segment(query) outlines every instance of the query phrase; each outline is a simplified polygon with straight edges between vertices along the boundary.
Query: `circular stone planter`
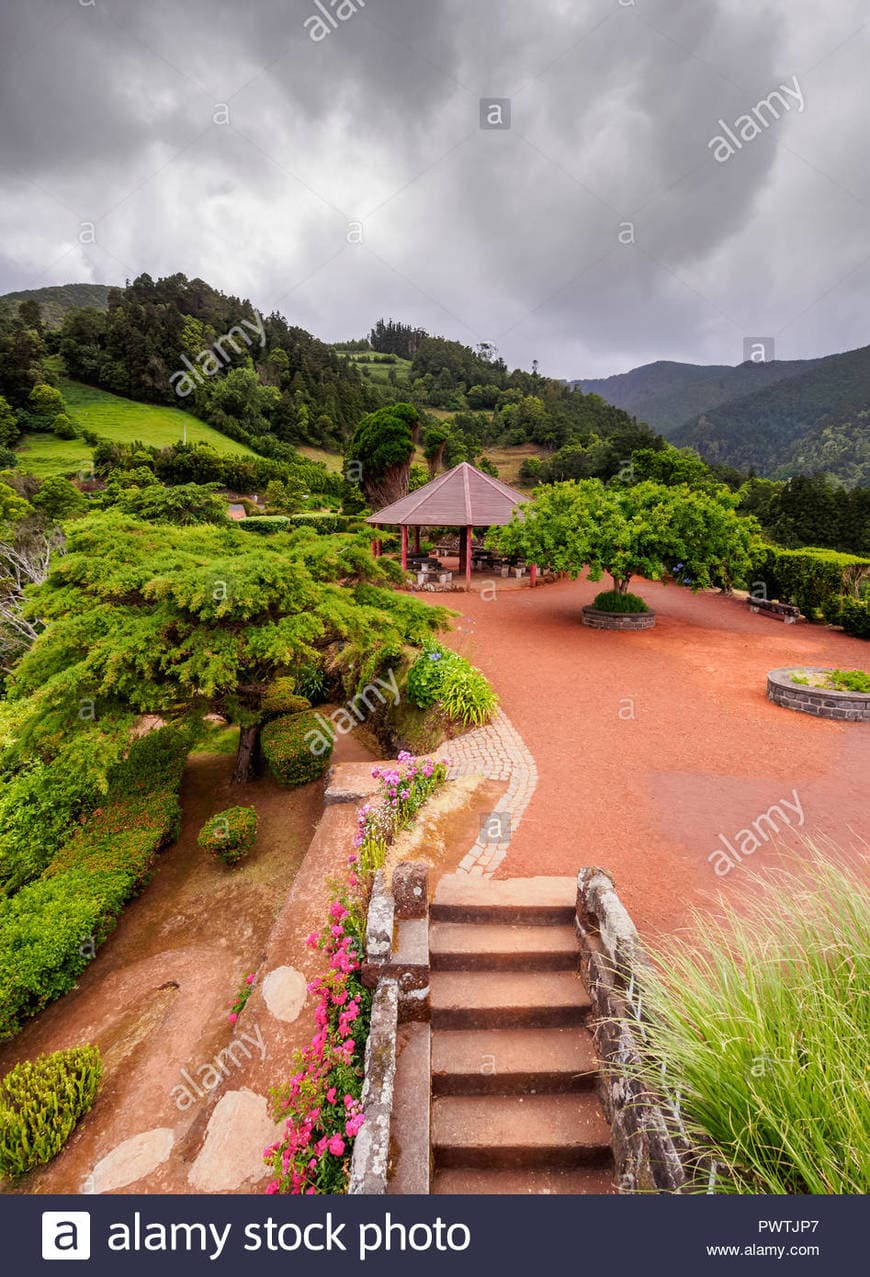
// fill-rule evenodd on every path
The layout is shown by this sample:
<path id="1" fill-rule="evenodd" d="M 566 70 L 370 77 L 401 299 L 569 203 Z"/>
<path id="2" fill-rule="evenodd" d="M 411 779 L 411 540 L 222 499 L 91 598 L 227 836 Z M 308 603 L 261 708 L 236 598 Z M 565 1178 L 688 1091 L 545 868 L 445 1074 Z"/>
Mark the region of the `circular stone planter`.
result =
<path id="1" fill-rule="evenodd" d="M 817 717 L 838 721 L 857 721 L 870 722 L 870 694 L 819 687 L 792 682 L 793 674 L 803 675 L 826 674 L 832 671 L 819 667 L 793 667 L 772 671 L 767 676 L 767 698 L 780 706 Z"/>
<path id="2" fill-rule="evenodd" d="M 601 611 L 590 605 L 582 608 L 582 616 L 583 624 L 592 628 L 609 630 L 636 631 L 651 629 L 656 624 L 656 614 L 654 610 L 640 613 L 618 613 Z"/>

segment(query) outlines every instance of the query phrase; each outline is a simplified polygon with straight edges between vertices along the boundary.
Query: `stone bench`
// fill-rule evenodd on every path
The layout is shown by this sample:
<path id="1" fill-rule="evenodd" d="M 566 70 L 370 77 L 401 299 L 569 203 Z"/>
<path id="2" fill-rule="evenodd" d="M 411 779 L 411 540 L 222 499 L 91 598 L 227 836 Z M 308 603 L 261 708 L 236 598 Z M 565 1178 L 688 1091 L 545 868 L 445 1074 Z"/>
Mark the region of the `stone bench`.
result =
<path id="1" fill-rule="evenodd" d="M 801 616 L 800 609 L 794 605 L 787 603 L 751 596 L 746 600 L 753 615 L 762 612 L 778 617 L 788 624 L 794 624 Z"/>

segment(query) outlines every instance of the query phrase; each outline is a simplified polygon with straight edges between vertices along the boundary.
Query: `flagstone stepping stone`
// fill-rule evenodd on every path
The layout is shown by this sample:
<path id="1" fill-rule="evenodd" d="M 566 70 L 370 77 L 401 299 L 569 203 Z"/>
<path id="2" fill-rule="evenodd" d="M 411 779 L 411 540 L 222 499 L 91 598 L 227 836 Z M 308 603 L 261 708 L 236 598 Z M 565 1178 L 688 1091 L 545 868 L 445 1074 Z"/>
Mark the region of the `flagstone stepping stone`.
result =
<path id="1" fill-rule="evenodd" d="M 187 1178 L 192 1188 L 202 1192 L 225 1192 L 234 1190 L 247 1183 L 256 1183 L 270 1174 L 263 1160 L 263 1149 L 278 1139 L 281 1129 L 271 1119 L 266 1098 L 248 1089 L 227 1091 L 217 1103 L 209 1121 L 205 1140 Z"/>
<path id="2" fill-rule="evenodd" d="M 83 1191 L 87 1193 L 99 1194 L 111 1192 L 134 1183 L 150 1173 L 168 1159 L 174 1143 L 174 1134 L 171 1128 L 155 1128 L 125 1140 L 98 1162 L 86 1180 Z"/>
<path id="3" fill-rule="evenodd" d="M 262 982 L 262 994 L 268 1010 L 278 1019 L 287 1022 L 294 1022 L 299 1016 L 304 1006 L 307 996 L 307 982 L 305 976 L 295 968 L 285 965 L 271 970 Z"/>

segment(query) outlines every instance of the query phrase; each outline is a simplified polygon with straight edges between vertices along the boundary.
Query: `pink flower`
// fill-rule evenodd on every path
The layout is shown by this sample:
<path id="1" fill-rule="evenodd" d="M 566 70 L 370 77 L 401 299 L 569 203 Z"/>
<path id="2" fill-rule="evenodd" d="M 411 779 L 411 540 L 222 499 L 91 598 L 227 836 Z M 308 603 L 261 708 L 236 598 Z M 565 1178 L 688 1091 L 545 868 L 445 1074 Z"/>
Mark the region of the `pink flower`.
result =
<path id="1" fill-rule="evenodd" d="M 337 1092 L 336 1088 L 333 1087 L 326 1091 L 326 1098 L 328 1103 L 332 1105 L 336 1102 Z"/>
<path id="2" fill-rule="evenodd" d="M 272 1181 L 265 1190 L 266 1194 L 274 1194 L 278 1193 L 279 1189 L 278 1181 Z"/>
<path id="3" fill-rule="evenodd" d="M 236 1012 L 231 1012 L 228 1016 L 228 1020 L 231 1025 L 233 1025 L 237 1022 L 238 1016 Z"/>
<path id="4" fill-rule="evenodd" d="M 342 1156 L 345 1151 L 345 1144 L 340 1135 L 336 1134 L 331 1137 L 328 1143 L 329 1152 L 336 1156 Z"/>
<path id="5" fill-rule="evenodd" d="M 311 948 L 317 948 L 319 938 L 317 933 L 312 932 L 306 939 L 306 945 Z"/>
<path id="6" fill-rule="evenodd" d="M 348 1138 L 355 1138 L 364 1123 L 365 1119 L 363 1114 L 359 1113 L 348 1119 L 345 1124 L 345 1131 Z"/>
<path id="7" fill-rule="evenodd" d="M 254 984 L 256 977 L 256 975 L 252 973 L 247 976 L 246 981 L 246 985 L 250 986 Z"/>

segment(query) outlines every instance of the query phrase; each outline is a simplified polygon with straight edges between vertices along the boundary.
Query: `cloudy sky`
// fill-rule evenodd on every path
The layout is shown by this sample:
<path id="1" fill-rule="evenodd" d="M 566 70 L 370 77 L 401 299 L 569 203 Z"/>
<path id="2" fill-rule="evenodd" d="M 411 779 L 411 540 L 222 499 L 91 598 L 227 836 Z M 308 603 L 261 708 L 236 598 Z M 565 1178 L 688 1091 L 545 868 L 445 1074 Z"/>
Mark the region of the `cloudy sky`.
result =
<path id="1" fill-rule="evenodd" d="M 870 0 L 456 0 L 356 0 L 319 0 L 337 25 L 327 27 L 312 0 L 3 0 L 0 37 L 0 292 L 77 281 L 119 283 L 139 273 L 196 275 L 331 340 L 362 335 L 377 317 L 392 315 L 466 342 L 494 341 L 511 366 L 538 359 L 542 370 L 558 377 L 602 376 L 657 359 L 739 363 L 745 338 L 774 337 L 780 358 L 797 358 L 870 344 Z M 510 128 L 481 128 L 481 100 L 509 99 Z M 745 142 L 723 161 L 720 119 Z M 759 103 L 779 88 L 778 119 Z"/>

